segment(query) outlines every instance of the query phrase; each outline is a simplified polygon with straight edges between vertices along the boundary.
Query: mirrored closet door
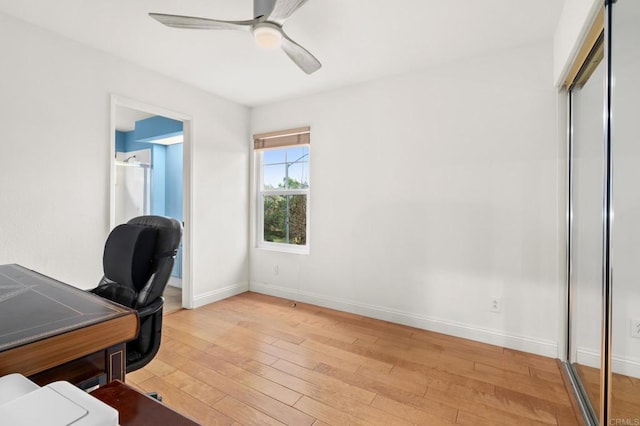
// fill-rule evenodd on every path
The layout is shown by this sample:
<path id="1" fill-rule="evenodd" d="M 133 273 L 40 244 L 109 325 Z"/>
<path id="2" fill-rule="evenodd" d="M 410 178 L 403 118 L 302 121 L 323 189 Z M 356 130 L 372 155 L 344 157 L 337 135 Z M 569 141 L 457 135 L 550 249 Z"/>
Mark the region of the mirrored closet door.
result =
<path id="1" fill-rule="evenodd" d="M 601 365 L 601 331 L 602 305 L 601 301 L 603 244 L 603 216 L 604 164 L 603 135 L 604 84 L 603 41 L 602 37 L 593 48 L 586 63 L 571 90 L 570 101 L 572 128 L 570 154 L 571 187 L 570 272 L 571 304 L 570 363 L 587 398 L 589 408 L 598 418 L 599 412 Z"/>
<path id="2" fill-rule="evenodd" d="M 612 210 L 611 255 L 612 282 L 611 295 L 611 364 L 609 405 L 610 409 L 609 424 L 640 425 L 640 0 L 619 0 L 612 5 L 611 32 L 611 186 Z"/>
<path id="3" fill-rule="evenodd" d="M 640 0 L 608 0 L 592 28 L 592 36 L 575 76 L 569 83 L 568 218 L 568 260 L 569 316 L 567 370 L 587 424 L 614 425 L 640 425 Z"/>

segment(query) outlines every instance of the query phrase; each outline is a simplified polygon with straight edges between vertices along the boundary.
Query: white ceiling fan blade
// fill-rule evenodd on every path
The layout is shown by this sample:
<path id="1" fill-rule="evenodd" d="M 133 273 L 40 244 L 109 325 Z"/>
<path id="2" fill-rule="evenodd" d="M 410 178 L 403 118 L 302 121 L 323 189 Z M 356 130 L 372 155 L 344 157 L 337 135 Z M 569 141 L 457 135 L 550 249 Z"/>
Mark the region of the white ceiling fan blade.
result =
<path id="1" fill-rule="evenodd" d="M 273 9 L 267 18 L 268 21 L 275 22 L 281 25 L 292 14 L 303 5 L 308 1 L 306 0 L 276 0 Z"/>
<path id="2" fill-rule="evenodd" d="M 293 62 L 307 74 L 311 74 L 320 69 L 322 65 L 317 58 L 316 58 L 304 48 L 292 40 L 282 31 L 282 42 L 281 47 Z"/>
<path id="3" fill-rule="evenodd" d="M 227 21 L 185 16 L 154 13 L 149 13 L 150 17 L 167 26 L 176 28 L 191 29 L 218 30 L 243 30 L 247 31 L 251 30 L 252 26 L 259 22 L 256 19 L 243 21 Z"/>

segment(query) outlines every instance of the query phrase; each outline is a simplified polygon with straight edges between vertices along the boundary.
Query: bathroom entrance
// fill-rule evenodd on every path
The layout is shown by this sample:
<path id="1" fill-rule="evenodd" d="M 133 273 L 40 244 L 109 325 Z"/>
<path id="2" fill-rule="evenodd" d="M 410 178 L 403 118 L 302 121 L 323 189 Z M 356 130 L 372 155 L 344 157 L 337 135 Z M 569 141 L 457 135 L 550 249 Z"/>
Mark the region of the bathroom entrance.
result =
<path id="1" fill-rule="evenodd" d="M 134 217 L 144 215 L 154 215 L 172 217 L 183 223 L 183 122 L 160 115 L 128 107 L 117 105 L 115 109 L 115 146 L 114 225 L 124 223 Z M 178 251 L 174 268 L 165 293 L 165 313 L 182 308 L 183 266 L 183 244 Z"/>

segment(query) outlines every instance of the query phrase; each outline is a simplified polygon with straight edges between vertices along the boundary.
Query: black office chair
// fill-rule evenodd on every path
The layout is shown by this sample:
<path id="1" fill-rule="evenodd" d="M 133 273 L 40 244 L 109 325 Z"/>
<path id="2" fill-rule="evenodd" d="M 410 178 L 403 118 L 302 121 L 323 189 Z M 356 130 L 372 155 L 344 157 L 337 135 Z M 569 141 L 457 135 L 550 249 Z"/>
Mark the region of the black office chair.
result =
<path id="1" fill-rule="evenodd" d="M 127 357 L 126 372 L 129 373 L 143 367 L 150 362 L 159 350 L 161 338 L 162 316 L 164 300 L 162 295 L 170 277 L 178 247 L 182 236 L 182 225 L 176 219 L 158 216 L 140 216 L 114 228 L 106 241 L 103 258 L 104 275 L 98 286 L 90 291 L 102 297 L 137 310 L 140 321 L 140 330 L 136 339 L 127 343 Z"/>

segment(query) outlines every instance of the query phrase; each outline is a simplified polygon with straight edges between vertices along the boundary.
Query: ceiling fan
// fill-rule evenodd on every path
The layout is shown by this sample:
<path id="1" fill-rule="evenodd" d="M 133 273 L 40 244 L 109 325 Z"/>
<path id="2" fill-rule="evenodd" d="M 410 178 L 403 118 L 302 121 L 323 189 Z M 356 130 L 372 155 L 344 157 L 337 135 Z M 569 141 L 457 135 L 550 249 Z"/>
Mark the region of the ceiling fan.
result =
<path id="1" fill-rule="evenodd" d="M 239 30 L 252 32 L 255 41 L 258 46 L 265 48 L 274 48 L 281 47 L 291 60 L 307 74 L 311 74 L 321 68 L 321 63 L 311 53 L 288 37 L 282 27 L 287 18 L 291 16 L 295 11 L 305 4 L 307 0 L 254 0 L 254 19 L 241 21 L 228 21 L 186 16 L 153 13 L 149 13 L 150 17 L 169 27 L 189 29 L 222 30 Z"/>

